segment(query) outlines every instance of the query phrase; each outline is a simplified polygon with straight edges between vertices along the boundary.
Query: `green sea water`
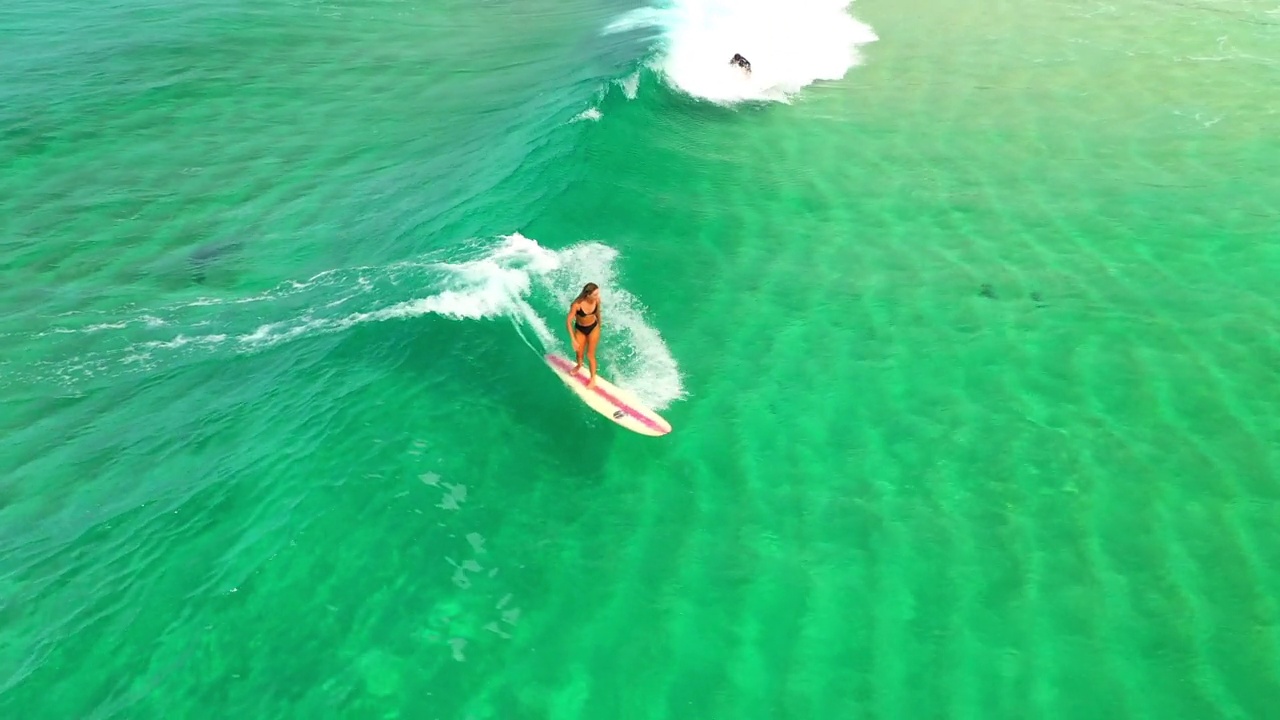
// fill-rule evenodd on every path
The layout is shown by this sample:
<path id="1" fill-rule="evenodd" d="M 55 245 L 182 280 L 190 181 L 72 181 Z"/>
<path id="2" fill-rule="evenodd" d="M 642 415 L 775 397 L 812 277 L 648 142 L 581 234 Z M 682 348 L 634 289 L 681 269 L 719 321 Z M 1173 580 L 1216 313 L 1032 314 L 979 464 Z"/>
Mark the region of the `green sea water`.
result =
<path id="1" fill-rule="evenodd" d="M 1280 11 L 1272 0 L 1038 0 L 798 2 L 681 0 L 650 10 L 607 0 L 120 2 L 25 0 L 0 10 L 0 718 L 441 718 L 506 720 L 588 718 L 1273 718 L 1280 689 Z M 654 405 L 675 429 L 660 440 L 625 432 L 570 395 L 539 355 L 568 349 L 563 313 L 585 281 L 602 285 L 601 372 Z M 754 82 L 698 64 L 741 48 L 754 64 Z"/>

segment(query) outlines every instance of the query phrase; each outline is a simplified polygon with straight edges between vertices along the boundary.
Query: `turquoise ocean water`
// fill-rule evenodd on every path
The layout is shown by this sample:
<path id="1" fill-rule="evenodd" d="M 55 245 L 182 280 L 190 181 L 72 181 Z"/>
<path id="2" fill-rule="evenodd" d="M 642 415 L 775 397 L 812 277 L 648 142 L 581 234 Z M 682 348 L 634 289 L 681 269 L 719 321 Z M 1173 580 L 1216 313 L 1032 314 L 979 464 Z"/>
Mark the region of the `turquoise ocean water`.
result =
<path id="1" fill-rule="evenodd" d="M 339 1 L 22 0 L 0 10 L 0 718 L 191 718 L 735 718 L 1269 718 L 1280 695 L 1280 12 L 1274 0 L 905 0 L 701 0 Z M 567 351 L 564 308 L 585 281 L 603 286 L 602 373 L 657 408 L 675 429 L 661 440 L 630 434 L 590 411 L 541 362 L 545 350 Z M 726 64 L 736 51 L 755 65 L 749 81 Z"/>

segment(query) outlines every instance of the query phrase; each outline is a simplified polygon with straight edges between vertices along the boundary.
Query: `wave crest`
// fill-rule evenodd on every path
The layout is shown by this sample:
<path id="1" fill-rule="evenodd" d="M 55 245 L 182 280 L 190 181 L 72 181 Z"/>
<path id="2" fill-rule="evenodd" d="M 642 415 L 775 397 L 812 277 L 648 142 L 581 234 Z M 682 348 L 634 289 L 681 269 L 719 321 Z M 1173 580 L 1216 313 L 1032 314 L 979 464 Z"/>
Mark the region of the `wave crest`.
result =
<path id="1" fill-rule="evenodd" d="M 871 27 L 853 18 L 848 11 L 852 0 L 673 0 L 668 6 L 639 8 L 618 18 L 605 29 L 609 33 L 654 29 L 659 37 L 659 52 L 651 64 L 672 87 L 693 96 L 723 104 L 752 100 L 788 102 L 793 95 L 816 81 L 841 79 L 848 70 L 861 62 L 859 47 L 878 39 Z M 737 52 L 752 62 L 752 71 L 749 76 L 728 61 Z"/>

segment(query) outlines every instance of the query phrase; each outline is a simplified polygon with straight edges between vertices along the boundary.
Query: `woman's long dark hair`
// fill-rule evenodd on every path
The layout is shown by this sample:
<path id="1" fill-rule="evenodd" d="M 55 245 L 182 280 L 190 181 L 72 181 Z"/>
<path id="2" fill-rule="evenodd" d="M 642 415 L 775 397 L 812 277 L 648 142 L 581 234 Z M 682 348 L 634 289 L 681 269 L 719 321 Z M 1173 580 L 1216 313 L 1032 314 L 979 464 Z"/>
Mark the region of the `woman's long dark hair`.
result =
<path id="1" fill-rule="evenodd" d="M 588 282 L 583 288 L 581 292 L 573 302 L 577 303 L 586 299 L 595 291 L 598 290 L 598 286 L 594 283 Z"/>

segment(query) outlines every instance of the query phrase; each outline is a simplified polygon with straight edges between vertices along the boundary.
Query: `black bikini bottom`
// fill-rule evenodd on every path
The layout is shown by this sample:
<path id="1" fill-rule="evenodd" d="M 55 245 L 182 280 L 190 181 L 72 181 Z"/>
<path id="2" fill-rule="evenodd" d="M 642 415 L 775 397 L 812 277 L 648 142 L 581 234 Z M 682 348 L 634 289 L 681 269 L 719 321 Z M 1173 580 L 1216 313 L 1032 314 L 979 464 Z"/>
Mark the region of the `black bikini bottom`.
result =
<path id="1" fill-rule="evenodd" d="M 577 330 L 585 336 L 589 335 L 593 331 L 595 330 L 598 324 L 598 321 L 594 322 L 590 325 L 585 327 L 579 324 L 575 320 L 574 326 Z"/>

